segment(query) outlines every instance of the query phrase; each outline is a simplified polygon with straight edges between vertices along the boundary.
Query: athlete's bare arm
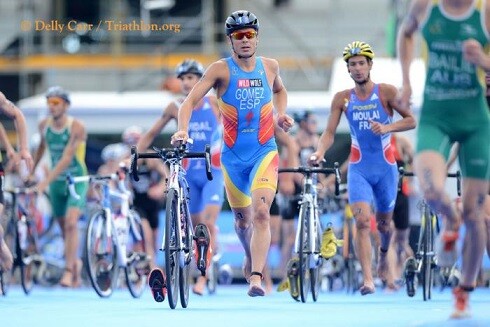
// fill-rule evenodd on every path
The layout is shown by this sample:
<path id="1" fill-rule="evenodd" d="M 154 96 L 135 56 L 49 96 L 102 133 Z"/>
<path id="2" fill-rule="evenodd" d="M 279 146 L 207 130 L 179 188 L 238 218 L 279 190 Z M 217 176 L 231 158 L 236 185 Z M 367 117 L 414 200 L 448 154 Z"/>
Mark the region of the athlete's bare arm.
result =
<path id="1" fill-rule="evenodd" d="M 379 87 L 381 98 L 385 107 L 392 113 L 395 111 L 401 115 L 402 119 L 396 121 L 390 124 L 385 125 L 379 122 L 370 121 L 371 125 L 371 129 L 375 134 L 380 135 L 388 133 L 395 132 L 403 131 L 415 128 L 416 124 L 416 120 L 411 111 L 410 107 L 404 107 L 399 104 L 397 100 L 398 96 L 398 91 L 396 87 L 390 84 L 379 84 Z"/>
<path id="2" fill-rule="evenodd" d="M 409 73 L 411 64 L 414 58 L 415 42 L 415 34 L 418 30 L 419 26 L 430 0 L 414 0 L 411 5 L 407 14 L 400 27 L 397 39 L 397 52 L 401 64 L 402 74 L 402 91 L 399 98 L 400 106 L 408 107 L 412 93 L 412 91 Z"/>
<path id="3" fill-rule="evenodd" d="M 312 155 L 310 162 L 312 164 L 320 164 L 324 157 L 326 151 L 330 148 L 334 141 L 334 137 L 338 126 L 340 122 L 341 116 L 344 110 L 346 102 L 349 98 L 350 90 L 345 90 L 335 94 L 331 104 L 331 110 L 327 124 L 325 129 L 319 139 L 317 149 Z"/>
<path id="4" fill-rule="evenodd" d="M 192 112 L 193 108 L 195 108 L 201 99 L 213 88 L 217 88 L 218 97 L 225 90 L 221 88 L 222 81 L 224 80 L 224 72 L 228 73 L 226 62 L 222 61 L 217 61 L 209 66 L 202 77 L 195 85 L 182 104 L 179 109 L 178 118 L 178 132 L 184 132 L 187 136 L 188 125 Z"/>
<path id="5" fill-rule="evenodd" d="M 267 76 L 272 78 L 273 103 L 278 115 L 277 120 L 278 125 L 286 132 L 292 127 L 294 123 L 294 119 L 286 115 L 287 103 L 287 91 L 279 74 L 279 65 L 277 60 L 269 58 L 262 58 L 264 66 L 268 74 Z"/>

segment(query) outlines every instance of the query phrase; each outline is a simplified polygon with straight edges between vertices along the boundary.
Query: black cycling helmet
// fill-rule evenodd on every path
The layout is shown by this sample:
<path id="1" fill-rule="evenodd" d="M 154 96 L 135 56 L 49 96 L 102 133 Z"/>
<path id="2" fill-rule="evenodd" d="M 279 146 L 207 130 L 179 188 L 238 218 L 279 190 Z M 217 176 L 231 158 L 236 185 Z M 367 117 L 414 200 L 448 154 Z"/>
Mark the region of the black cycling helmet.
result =
<path id="1" fill-rule="evenodd" d="M 201 76 L 204 74 L 204 69 L 202 65 L 202 64 L 195 60 L 191 59 L 187 59 L 177 66 L 175 73 L 179 79 L 182 75 L 191 73 L 196 75 Z"/>
<path id="2" fill-rule="evenodd" d="M 246 10 L 239 10 L 234 12 L 226 19 L 225 26 L 225 31 L 227 36 L 228 36 L 235 31 L 246 28 L 254 28 L 258 33 L 259 27 L 259 22 L 257 17 L 253 13 Z"/>
<path id="3" fill-rule="evenodd" d="M 52 97 L 57 97 L 62 99 L 69 104 L 71 103 L 69 93 L 61 87 L 59 86 L 53 86 L 48 89 L 46 93 L 46 98 L 48 99 Z"/>

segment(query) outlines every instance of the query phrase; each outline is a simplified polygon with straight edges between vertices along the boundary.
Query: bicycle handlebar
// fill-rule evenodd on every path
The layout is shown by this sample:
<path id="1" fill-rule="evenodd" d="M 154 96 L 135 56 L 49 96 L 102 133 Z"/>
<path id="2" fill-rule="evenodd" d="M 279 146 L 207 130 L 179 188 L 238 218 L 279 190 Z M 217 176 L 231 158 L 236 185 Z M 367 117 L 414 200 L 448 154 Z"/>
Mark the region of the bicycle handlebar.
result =
<path id="1" fill-rule="evenodd" d="M 284 173 L 288 172 L 293 173 L 302 173 L 303 175 L 310 176 L 315 173 L 322 173 L 326 175 L 335 174 L 335 194 L 337 197 L 340 193 L 340 186 L 341 178 L 339 166 L 338 162 L 334 162 L 334 168 L 314 167 L 307 167 L 285 168 L 281 168 L 277 171 L 280 173 Z"/>
<path id="2" fill-rule="evenodd" d="M 155 152 L 150 152 L 144 153 L 138 152 L 135 146 L 131 146 L 131 163 L 129 172 L 134 181 L 139 181 L 138 169 L 137 164 L 138 159 L 144 158 L 153 159 L 158 158 L 166 161 L 170 159 L 176 159 L 181 160 L 184 158 L 205 158 L 206 174 L 208 180 L 212 180 L 213 178 L 211 170 L 211 162 L 210 147 L 208 143 L 206 146 L 204 152 L 187 152 L 187 148 L 186 144 L 183 144 L 178 147 L 172 148 L 154 148 Z"/>
<path id="3" fill-rule="evenodd" d="M 457 188 L 457 192 L 458 196 L 461 196 L 461 173 L 458 169 L 458 171 L 454 173 L 447 173 L 446 177 L 451 178 L 456 178 Z M 404 176 L 408 176 L 411 177 L 416 176 L 414 172 L 406 171 L 405 171 L 403 167 L 399 167 L 399 175 L 398 190 L 402 189 L 401 188 L 402 180 Z"/>
<path id="4" fill-rule="evenodd" d="M 124 182 L 126 174 L 125 171 L 125 167 L 120 167 L 120 169 L 115 173 L 108 175 L 92 175 L 76 176 L 74 177 L 69 174 L 66 177 L 69 192 L 71 196 L 77 200 L 81 198 L 76 191 L 75 186 L 76 183 L 85 182 L 102 182 L 106 181 L 113 180 L 117 181 L 118 188 L 120 192 L 125 193 L 129 193 Z"/>

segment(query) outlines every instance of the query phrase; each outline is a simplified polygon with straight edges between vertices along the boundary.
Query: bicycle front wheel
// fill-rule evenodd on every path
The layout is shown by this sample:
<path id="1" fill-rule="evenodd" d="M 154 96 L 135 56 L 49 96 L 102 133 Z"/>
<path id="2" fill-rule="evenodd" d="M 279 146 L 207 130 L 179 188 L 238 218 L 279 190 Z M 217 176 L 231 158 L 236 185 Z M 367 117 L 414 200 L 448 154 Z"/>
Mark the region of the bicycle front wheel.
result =
<path id="1" fill-rule="evenodd" d="M 315 253 L 310 256 L 315 256 L 316 260 L 314 268 L 310 268 L 310 277 L 312 298 L 315 303 L 318 299 L 321 282 L 321 275 L 320 271 L 323 264 L 323 258 L 319 256 L 319 250 L 321 247 L 321 240 L 322 236 L 321 227 L 318 220 L 315 220 L 315 225 L 316 223 L 315 230 L 316 235 L 315 248 Z M 318 253 L 316 253 L 317 249 Z"/>
<path id="2" fill-rule="evenodd" d="M 141 217 L 135 210 L 130 210 L 128 215 L 129 223 L 129 230 L 127 246 L 127 255 L 128 261 L 125 270 L 125 276 L 127 285 L 131 295 L 135 298 L 140 298 L 145 289 L 150 268 L 150 259 L 146 253 L 146 242 Z"/>
<path id="3" fill-rule="evenodd" d="M 24 244 L 21 243 L 19 238 L 17 236 L 17 256 L 20 270 L 21 284 L 25 294 L 29 294 L 33 288 L 34 282 L 34 277 L 36 273 L 36 264 L 39 263 L 40 257 L 37 245 L 37 232 L 36 227 L 33 221 L 24 216 L 21 219 L 26 222 L 26 238 Z"/>
<path id="4" fill-rule="evenodd" d="M 310 209 L 307 204 L 303 204 L 300 209 L 300 215 L 299 220 L 300 224 L 299 245 L 298 253 L 299 261 L 299 278 L 300 298 L 303 303 L 307 301 L 308 294 L 310 289 L 310 273 L 309 264 L 310 256 L 308 243 L 309 237 L 308 219 L 310 214 Z"/>
<path id="5" fill-rule="evenodd" d="M 175 309 L 178 300 L 179 284 L 179 251 L 178 251 L 180 232 L 177 227 L 177 220 L 181 218 L 178 215 L 178 209 L 179 201 L 177 192 L 173 189 L 169 189 L 167 192 L 166 207 L 166 218 L 164 246 L 165 246 L 165 270 L 167 281 L 167 294 L 170 308 Z"/>
<path id="6" fill-rule="evenodd" d="M 108 236 L 106 232 L 107 224 L 111 223 L 110 218 L 106 216 L 105 210 L 99 210 L 91 217 L 88 223 L 86 232 L 85 253 L 86 251 L 85 262 L 85 266 L 93 288 L 99 296 L 105 298 L 111 296 L 113 290 L 117 283 L 117 279 L 119 270 L 117 259 L 117 248 L 113 238 Z"/>

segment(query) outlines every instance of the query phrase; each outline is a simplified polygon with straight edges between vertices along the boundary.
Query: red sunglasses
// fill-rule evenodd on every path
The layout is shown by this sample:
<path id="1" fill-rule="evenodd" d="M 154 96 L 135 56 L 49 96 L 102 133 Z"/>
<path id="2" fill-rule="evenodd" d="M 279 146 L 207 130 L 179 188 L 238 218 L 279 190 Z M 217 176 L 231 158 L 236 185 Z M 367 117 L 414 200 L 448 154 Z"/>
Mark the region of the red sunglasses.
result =
<path id="1" fill-rule="evenodd" d="M 241 32 L 239 31 L 231 33 L 230 36 L 235 40 L 241 40 L 245 37 L 248 39 L 252 39 L 256 37 L 257 36 L 257 32 L 255 30 L 251 30 L 253 31 Z"/>

